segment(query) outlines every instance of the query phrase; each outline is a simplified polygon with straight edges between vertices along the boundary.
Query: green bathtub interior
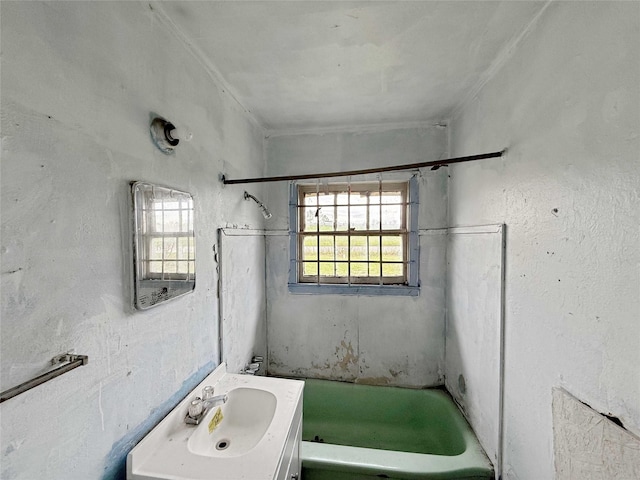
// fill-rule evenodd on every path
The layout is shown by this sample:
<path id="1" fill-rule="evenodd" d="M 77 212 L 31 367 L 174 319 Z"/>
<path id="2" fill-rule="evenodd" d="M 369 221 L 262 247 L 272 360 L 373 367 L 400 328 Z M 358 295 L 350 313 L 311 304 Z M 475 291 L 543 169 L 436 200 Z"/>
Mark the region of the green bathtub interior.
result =
<path id="1" fill-rule="evenodd" d="M 446 392 L 439 389 L 422 390 L 362 385 L 322 380 L 308 379 L 305 384 L 303 403 L 303 476 L 303 480 L 354 480 L 380 478 L 411 479 L 453 479 L 464 480 L 493 478 L 493 470 L 466 421 Z M 338 450 L 333 445 L 349 446 Z M 335 462 L 330 459 L 336 451 Z"/>

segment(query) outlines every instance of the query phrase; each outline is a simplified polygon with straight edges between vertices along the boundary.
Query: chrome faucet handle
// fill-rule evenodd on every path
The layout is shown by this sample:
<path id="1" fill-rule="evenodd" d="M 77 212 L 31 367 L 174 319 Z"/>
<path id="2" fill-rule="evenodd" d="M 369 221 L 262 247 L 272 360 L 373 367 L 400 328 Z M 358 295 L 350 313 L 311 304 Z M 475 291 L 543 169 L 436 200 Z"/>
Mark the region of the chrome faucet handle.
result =
<path id="1" fill-rule="evenodd" d="M 188 412 L 188 416 L 192 418 L 195 418 L 199 416 L 202 412 L 204 408 L 203 401 L 199 398 L 201 397 L 196 397 L 189 405 Z"/>
<path id="2" fill-rule="evenodd" d="M 263 356 L 253 356 L 252 359 L 252 363 L 262 363 L 264 360 Z"/>
<path id="3" fill-rule="evenodd" d="M 214 395 L 214 387 L 210 385 L 208 385 L 203 388 L 202 396 L 202 400 L 207 400 L 213 397 Z"/>

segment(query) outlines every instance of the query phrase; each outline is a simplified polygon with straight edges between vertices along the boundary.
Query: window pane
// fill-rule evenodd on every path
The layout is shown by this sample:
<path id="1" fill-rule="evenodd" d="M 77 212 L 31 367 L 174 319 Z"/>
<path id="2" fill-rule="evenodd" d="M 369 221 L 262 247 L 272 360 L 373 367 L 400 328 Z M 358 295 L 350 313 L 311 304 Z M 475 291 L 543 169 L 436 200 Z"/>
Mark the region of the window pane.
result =
<path id="1" fill-rule="evenodd" d="M 367 243 L 367 237 L 359 236 L 352 236 L 350 246 L 350 260 L 353 261 L 364 260 L 368 260 Z"/>
<path id="2" fill-rule="evenodd" d="M 336 193 L 336 205 L 340 205 L 344 206 L 349 205 L 349 194 L 346 192 L 340 192 Z"/>
<path id="3" fill-rule="evenodd" d="M 187 274 L 189 266 L 187 261 L 179 261 L 177 262 L 178 266 L 178 273 L 185 274 Z"/>
<path id="4" fill-rule="evenodd" d="M 358 230 L 362 231 L 367 229 L 367 206 L 351 206 L 350 222 L 350 226 L 352 230 Z"/>
<path id="5" fill-rule="evenodd" d="M 348 260 L 348 236 L 336 236 L 336 260 Z"/>
<path id="6" fill-rule="evenodd" d="M 314 206 L 312 207 L 304 207 L 300 208 L 302 217 L 304 219 L 303 223 L 304 227 L 303 232 L 313 232 L 317 231 L 318 219 L 317 214 L 318 208 Z"/>
<path id="7" fill-rule="evenodd" d="M 320 256 L 320 260 L 335 260 L 335 249 L 334 245 L 335 237 L 331 236 L 320 236 L 320 246 L 319 250 Z"/>
<path id="8" fill-rule="evenodd" d="M 180 218 L 178 210 L 168 210 L 170 211 L 165 210 L 164 213 L 163 229 L 159 231 L 168 232 L 180 232 Z"/>
<path id="9" fill-rule="evenodd" d="M 320 276 L 334 277 L 335 275 L 335 263 L 331 262 L 321 262 L 320 265 Z"/>
<path id="10" fill-rule="evenodd" d="M 163 211 L 159 211 L 149 212 L 152 214 L 151 221 L 153 222 L 152 226 L 152 230 L 155 232 L 161 233 L 164 231 L 163 216 Z"/>
<path id="11" fill-rule="evenodd" d="M 402 228 L 402 210 L 403 206 L 399 205 L 384 205 L 382 208 L 382 230 L 394 229 L 398 229 Z"/>
<path id="12" fill-rule="evenodd" d="M 303 239 L 303 246 L 301 260 L 317 260 L 317 236 L 305 236 Z"/>
<path id="13" fill-rule="evenodd" d="M 397 204 L 402 203 L 402 196 L 401 192 L 383 192 L 382 199 L 382 203 L 385 204 Z"/>
<path id="14" fill-rule="evenodd" d="M 150 245 L 149 258 L 153 260 L 162 260 L 163 248 L 163 243 L 162 238 L 154 237 L 156 238 L 151 238 Z"/>
<path id="15" fill-rule="evenodd" d="M 355 192 L 351 194 L 350 199 L 350 204 L 353 205 L 367 205 L 368 203 L 368 192 Z"/>
<path id="16" fill-rule="evenodd" d="M 376 237 L 368 237 L 369 249 L 369 260 L 376 261 L 380 260 L 380 237 L 374 236 Z"/>
<path id="17" fill-rule="evenodd" d="M 315 262 L 304 262 L 303 265 L 303 275 L 306 276 L 314 276 L 318 274 L 317 263 Z"/>
<path id="18" fill-rule="evenodd" d="M 376 263 L 373 263 L 369 264 L 369 275 L 372 276 L 379 277 L 380 275 L 380 264 Z"/>
<path id="19" fill-rule="evenodd" d="M 190 242 L 190 237 L 178 237 L 178 252 L 177 259 L 180 260 L 187 260 L 190 258 L 189 253 L 190 255 L 190 250 L 189 246 Z"/>
<path id="20" fill-rule="evenodd" d="M 382 261 L 403 261 L 403 240 L 402 236 L 383 236 L 382 239 Z"/>
<path id="21" fill-rule="evenodd" d="M 364 277 L 368 276 L 368 264 L 366 263 L 352 262 L 351 265 L 351 276 L 356 277 Z"/>
<path id="22" fill-rule="evenodd" d="M 183 232 L 188 232 L 192 230 L 191 225 L 191 221 L 190 211 L 188 210 L 184 210 L 184 208 L 181 212 L 181 227 L 180 231 Z M 185 203 L 187 202 L 182 202 Z"/>
<path id="23" fill-rule="evenodd" d="M 319 231 L 334 231 L 335 211 L 333 206 L 327 206 L 325 207 L 320 207 L 318 214 L 318 219 L 320 224 Z"/>
<path id="24" fill-rule="evenodd" d="M 379 205 L 380 203 L 380 196 L 378 191 L 376 191 L 371 193 L 369 199 L 369 203 L 372 205 Z"/>
<path id="25" fill-rule="evenodd" d="M 380 230 L 380 205 L 376 205 L 369 208 L 369 230 Z"/>
<path id="26" fill-rule="evenodd" d="M 306 193 L 304 196 L 303 201 L 303 205 L 306 206 L 316 206 L 317 204 L 317 198 L 316 193 Z"/>
<path id="27" fill-rule="evenodd" d="M 177 258 L 177 240 L 174 236 L 169 238 L 164 238 L 164 259 L 167 260 L 167 259 L 174 260 Z"/>
<path id="28" fill-rule="evenodd" d="M 336 231 L 348 231 L 348 216 L 349 218 L 348 209 L 349 207 L 344 206 L 340 207 L 340 205 L 337 209 L 336 227 Z"/>
<path id="29" fill-rule="evenodd" d="M 336 276 L 342 277 L 346 277 L 348 274 L 348 263 L 346 262 L 336 262 Z"/>
<path id="30" fill-rule="evenodd" d="M 162 263 L 164 262 L 158 261 L 150 261 L 149 264 L 149 273 L 162 273 Z"/>
<path id="31" fill-rule="evenodd" d="M 387 264 L 383 263 L 382 265 L 383 277 L 403 277 L 403 264 Z"/>
<path id="32" fill-rule="evenodd" d="M 318 204 L 321 206 L 333 206 L 335 203 L 335 194 L 333 193 L 328 194 L 322 193 L 320 193 L 318 197 Z"/>
<path id="33" fill-rule="evenodd" d="M 168 273 L 177 273 L 177 262 L 173 261 L 165 261 L 164 264 L 164 270 L 165 274 Z"/>

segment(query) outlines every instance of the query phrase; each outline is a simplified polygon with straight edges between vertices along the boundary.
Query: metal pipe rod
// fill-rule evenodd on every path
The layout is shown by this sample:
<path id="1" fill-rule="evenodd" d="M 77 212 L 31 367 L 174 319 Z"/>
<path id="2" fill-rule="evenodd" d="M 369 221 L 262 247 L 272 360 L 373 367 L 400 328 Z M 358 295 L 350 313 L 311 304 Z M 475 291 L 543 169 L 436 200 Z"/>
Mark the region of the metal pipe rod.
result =
<path id="1" fill-rule="evenodd" d="M 80 366 L 88 364 L 88 356 L 82 355 L 69 355 L 70 363 L 66 364 L 12 388 L 5 391 L 0 394 L 0 403 L 5 401 L 29 390 L 50 380 L 66 373 Z"/>
<path id="2" fill-rule="evenodd" d="M 310 174 L 291 175 L 237 179 L 227 179 L 223 174 L 221 179 L 224 185 L 235 184 L 258 183 L 270 182 L 300 180 L 360 175 L 385 172 L 417 169 L 427 167 L 433 167 L 438 168 L 446 165 L 500 157 L 504 155 L 506 149 L 501 151 L 469 156 L 414 163 L 401 165 L 381 167 L 340 172 L 333 172 Z"/>

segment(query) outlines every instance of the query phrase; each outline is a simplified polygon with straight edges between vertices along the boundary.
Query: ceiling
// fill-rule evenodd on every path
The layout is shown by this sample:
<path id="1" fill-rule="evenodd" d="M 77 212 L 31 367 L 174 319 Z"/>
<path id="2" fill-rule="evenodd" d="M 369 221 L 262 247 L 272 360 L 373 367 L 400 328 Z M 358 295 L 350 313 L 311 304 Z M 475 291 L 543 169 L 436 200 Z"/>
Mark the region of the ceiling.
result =
<path id="1" fill-rule="evenodd" d="M 454 109 L 480 85 L 544 6 L 542 1 L 360 1 L 169 1 L 156 4 L 170 25 L 201 58 L 244 107 L 251 112 L 264 128 L 271 131 L 446 120 Z"/>

